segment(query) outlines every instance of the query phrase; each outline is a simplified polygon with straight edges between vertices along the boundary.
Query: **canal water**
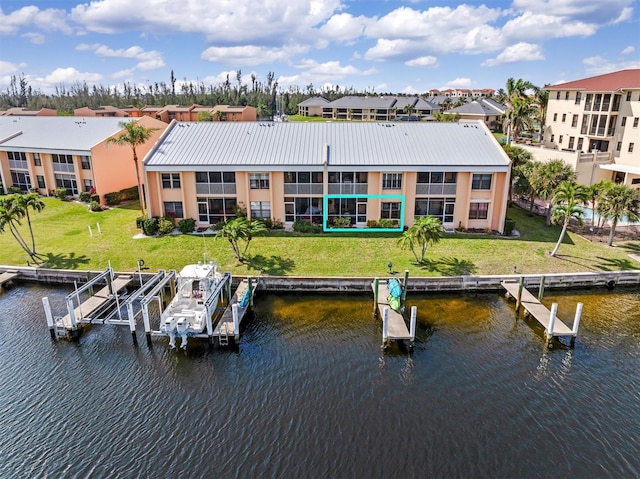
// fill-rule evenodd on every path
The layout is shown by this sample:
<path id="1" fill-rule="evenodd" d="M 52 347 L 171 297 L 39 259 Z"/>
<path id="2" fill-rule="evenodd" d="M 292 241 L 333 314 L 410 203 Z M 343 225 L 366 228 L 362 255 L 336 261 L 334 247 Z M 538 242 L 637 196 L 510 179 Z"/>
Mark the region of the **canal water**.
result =
<path id="1" fill-rule="evenodd" d="M 640 477 L 640 294 L 637 289 L 598 294 L 576 293 L 548 296 L 544 303 L 559 302 L 559 317 L 572 321 L 577 301 L 585 304 L 579 335 L 574 350 L 557 343 L 550 350 L 545 347 L 541 329 L 527 320 L 515 320 L 514 304 L 498 294 L 434 296 L 407 300 L 418 307 L 417 343 L 412 355 L 397 347 L 381 352 L 381 324 L 373 319 L 371 296 L 332 296 L 260 295 L 237 349 L 212 349 L 193 340 L 186 352 L 168 352 L 166 341 L 156 340 L 149 349 L 141 332 L 138 347 L 133 347 L 128 327 L 90 326 L 78 343 L 51 341 L 40 299 L 48 295 L 54 310 L 61 311 L 66 290 L 22 285 L 0 295 L 0 478 L 290 477 L 295 478 L 458 477 Z"/>

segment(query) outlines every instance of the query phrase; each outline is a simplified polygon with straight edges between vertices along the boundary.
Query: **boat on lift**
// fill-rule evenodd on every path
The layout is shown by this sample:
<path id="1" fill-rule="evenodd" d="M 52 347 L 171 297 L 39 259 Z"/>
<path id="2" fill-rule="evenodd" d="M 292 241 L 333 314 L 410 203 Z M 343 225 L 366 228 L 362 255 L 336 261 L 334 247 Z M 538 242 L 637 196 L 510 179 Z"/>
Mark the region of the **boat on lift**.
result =
<path id="1" fill-rule="evenodd" d="M 199 263 L 186 265 L 177 276 L 177 284 L 175 296 L 161 315 L 161 331 L 169 337 L 169 345 L 171 349 L 175 349 L 177 336 L 181 337 L 181 348 L 186 349 L 188 337 L 203 333 L 207 325 L 207 311 L 206 302 L 216 293 L 218 285 L 223 277 L 217 270 L 217 266 L 213 263 Z"/>

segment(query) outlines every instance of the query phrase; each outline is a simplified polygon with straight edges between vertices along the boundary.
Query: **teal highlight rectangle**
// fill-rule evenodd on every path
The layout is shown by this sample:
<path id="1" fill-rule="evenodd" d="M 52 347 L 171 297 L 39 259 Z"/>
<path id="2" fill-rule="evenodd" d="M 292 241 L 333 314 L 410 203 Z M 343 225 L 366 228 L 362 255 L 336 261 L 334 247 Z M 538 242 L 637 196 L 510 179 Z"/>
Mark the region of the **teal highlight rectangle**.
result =
<path id="1" fill-rule="evenodd" d="M 369 232 L 402 232 L 404 228 L 405 206 L 405 195 L 389 195 L 379 194 L 375 195 L 361 194 L 336 194 L 334 195 L 325 195 L 323 198 L 323 232 L 360 232 L 364 233 Z M 401 200 L 399 226 L 394 228 L 328 228 L 328 203 L 329 199 L 356 199 L 359 198 L 389 200 Z"/>

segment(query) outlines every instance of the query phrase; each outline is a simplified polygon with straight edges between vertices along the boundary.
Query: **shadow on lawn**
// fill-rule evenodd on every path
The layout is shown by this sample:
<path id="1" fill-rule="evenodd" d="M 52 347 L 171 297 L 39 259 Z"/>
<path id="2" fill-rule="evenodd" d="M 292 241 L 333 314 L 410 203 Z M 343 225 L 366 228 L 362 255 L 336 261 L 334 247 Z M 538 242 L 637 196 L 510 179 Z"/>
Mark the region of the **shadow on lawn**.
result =
<path id="1" fill-rule="evenodd" d="M 58 269 L 77 269 L 80 265 L 89 263 L 90 259 L 84 255 L 80 256 L 76 256 L 73 252 L 67 256 L 63 254 L 59 254 L 55 255 L 51 253 L 46 253 L 46 259 L 43 260 L 42 265 L 44 267 Z"/>
<path id="2" fill-rule="evenodd" d="M 418 265 L 423 269 L 433 272 L 438 272 L 445 276 L 456 276 L 472 274 L 477 272 L 477 267 L 473 262 L 466 260 L 461 260 L 457 258 L 449 257 L 443 257 L 436 261 L 432 260 L 426 259 L 422 265 Z"/>
<path id="3" fill-rule="evenodd" d="M 256 255 L 251 257 L 248 259 L 247 268 L 251 271 L 258 271 L 265 274 L 277 276 L 285 274 L 292 271 L 295 266 L 295 262 L 290 259 L 285 259 L 280 256 L 274 256 L 266 257 L 262 255 Z"/>
<path id="4" fill-rule="evenodd" d="M 630 259 L 617 259 L 600 257 L 596 257 L 601 261 L 599 264 L 600 269 L 606 271 L 610 271 L 633 270 L 638 269 L 637 262 Z"/>

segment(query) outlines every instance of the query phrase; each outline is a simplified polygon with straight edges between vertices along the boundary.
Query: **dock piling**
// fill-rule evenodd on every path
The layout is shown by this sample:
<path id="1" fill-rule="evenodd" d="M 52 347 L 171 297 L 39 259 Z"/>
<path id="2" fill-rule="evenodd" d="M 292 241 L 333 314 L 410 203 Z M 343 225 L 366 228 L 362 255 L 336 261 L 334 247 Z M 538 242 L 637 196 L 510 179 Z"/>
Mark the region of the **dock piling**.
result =
<path id="1" fill-rule="evenodd" d="M 377 313 L 377 309 L 379 290 L 379 278 L 377 277 L 375 278 L 374 279 L 374 287 L 373 285 L 374 291 L 374 315 L 378 314 Z"/>
<path id="2" fill-rule="evenodd" d="M 516 299 L 516 313 L 517 317 L 519 315 L 522 298 L 522 293 L 524 286 L 524 277 L 520 276 L 519 280 L 518 295 Z"/>
<path id="3" fill-rule="evenodd" d="M 410 341 L 413 343 L 415 339 L 416 326 L 417 316 L 417 306 L 412 306 L 411 308 L 410 325 Z"/>
<path id="4" fill-rule="evenodd" d="M 548 346 L 551 347 L 552 343 L 554 328 L 556 320 L 557 311 L 558 305 L 557 303 L 552 303 L 549 320 L 548 329 L 546 333 Z"/>
<path id="5" fill-rule="evenodd" d="M 406 300 L 407 286 L 408 284 L 409 270 L 405 270 L 404 275 L 402 287 L 401 301 L 403 305 Z"/>
<path id="6" fill-rule="evenodd" d="M 538 295 L 538 301 L 540 301 L 541 302 L 544 296 L 545 278 L 545 277 L 543 274 L 541 277 Z"/>
<path id="7" fill-rule="evenodd" d="M 43 305 L 47 322 L 52 339 L 56 340 L 55 326 L 51 308 L 48 297 L 43 297 L 42 300 Z"/>
<path id="8" fill-rule="evenodd" d="M 383 342 L 382 347 L 386 347 L 388 343 L 388 325 L 389 309 L 390 308 L 386 307 L 383 310 L 382 319 L 383 325 L 382 336 Z"/>
<path id="9" fill-rule="evenodd" d="M 252 278 L 253 277 L 249 276 L 247 278 L 248 283 L 249 297 L 249 307 L 253 308 L 253 295 Z"/>
<path id="10" fill-rule="evenodd" d="M 234 332 L 234 338 L 236 342 L 239 340 L 239 319 L 238 304 L 236 303 L 232 305 L 232 313 Z M 250 286 L 250 282 L 249 280 L 249 284 Z"/>
<path id="11" fill-rule="evenodd" d="M 581 317 L 583 307 L 583 303 L 579 302 L 577 305 L 572 331 L 573 335 L 571 339 L 571 346 L 573 346 L 575 342 L 575 339 L 577 335 Z"/>

